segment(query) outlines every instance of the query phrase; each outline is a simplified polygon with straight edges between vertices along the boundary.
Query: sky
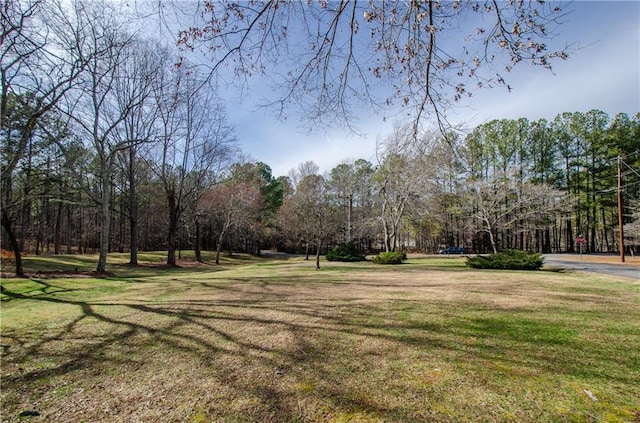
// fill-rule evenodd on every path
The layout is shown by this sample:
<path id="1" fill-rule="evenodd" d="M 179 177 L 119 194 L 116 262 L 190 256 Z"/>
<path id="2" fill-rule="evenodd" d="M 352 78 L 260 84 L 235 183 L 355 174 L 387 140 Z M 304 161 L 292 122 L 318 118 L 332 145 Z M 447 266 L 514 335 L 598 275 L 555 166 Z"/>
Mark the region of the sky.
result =
<path id="1" fill-rule="evenodd" d="M 553 42 L 572 45 L 573 51 L 568 60 L 553 62 L 553 72 L 539 67 L 519 65 L 508 75 L 511 92 L 501 87 L 473 92 L 475 96 L 447 111 L 449 122 L 471 128 L 490 120 L 506 118 L 551 119 L 562 112 L 585 112 L 592 109 L 602 110 L 612 117 L 621 112 L 633 115 L 640 112 L 640 2 L 576 1 L 570 5 L 572 13 L 565 17 L 560 34 Z M 336 164 L 361 158 L 374 162 L 376 141 L 391 133 L 392 122 L 379 115 L 369 114 L 363 109 L 358 127 L 363 134 L 356 135 L 347 128 L 311 131 L 300 128 L 300 123 L 292 119 L 281 121 L 272 116 L 271 111 L 255 107 L 265 94 L 255 83 L 241 96 L 226 98 L 227 112 L 243 152 L 255 160 L 264 162 L 271 167 L 274 176 L 288 175 L 289 170 L 306 161 L 314 161 L 320 168 L 321 173 L 329 172 Z"/>

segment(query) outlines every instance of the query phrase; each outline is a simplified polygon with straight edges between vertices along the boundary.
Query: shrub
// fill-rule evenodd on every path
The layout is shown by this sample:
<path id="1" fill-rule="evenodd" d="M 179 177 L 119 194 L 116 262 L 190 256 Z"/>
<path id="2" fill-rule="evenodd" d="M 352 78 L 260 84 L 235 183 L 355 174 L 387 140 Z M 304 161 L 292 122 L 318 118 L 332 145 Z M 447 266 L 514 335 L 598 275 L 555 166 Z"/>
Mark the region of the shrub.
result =
<path id="1" fill-rule="evenodd" d="M 360 254 L 356 250 L 355 246 L 352 242 L 348 242 L 350 243 L 341 244 L 335 247 L 329 251 L 326 255 L 326 259 L 330 261 L 354 262 L 361 261 L 366 261 L 366 257 Z"/>
<path id="2" fill-rule="evenodd" d="M 407 260 L 407 255 L 403 252 L 382 252 L 373 258 L 373 262 L 377 264 L 400 264 Z"/>
<path id="3" fill-rule="evenodd" d="M 541 254 L 518 250 L 505 250 L 496 254 L 492 254 L 488 256 L 477 256 L 468 258 L 466 262 L 467 267 L 479 269 L 497 269 L 520 270 L 538 270 L 542 268 L 544 260 Z"/>

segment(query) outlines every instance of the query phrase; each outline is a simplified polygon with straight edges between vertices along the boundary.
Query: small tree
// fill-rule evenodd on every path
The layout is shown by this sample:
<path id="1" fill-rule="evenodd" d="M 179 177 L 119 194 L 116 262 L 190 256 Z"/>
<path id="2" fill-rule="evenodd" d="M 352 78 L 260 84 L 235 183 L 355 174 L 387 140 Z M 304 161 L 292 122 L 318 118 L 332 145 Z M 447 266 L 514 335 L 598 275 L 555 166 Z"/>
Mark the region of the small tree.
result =
<path id="1" fill-rule="evenodd" d="M 184 212 L 190 208 L 194 209 L 201 195 L 214 181 L 217 174 L 227 166 L 235 151 L 235 139 L 232 128 L 228 123 L 224 106 L 214 96 L 194 69 L 187 69 L 186 64 L 172 72 L 165 69 L 162 77 L 157 80 L 154 88 L 157 109 L 159 114 L 158 125 L 159 142 L 157 148 L 157 173 L 163 185 L 168 210 L 167 251 L 167 265 L 176 266 L 177 235 L 179 224 Z"/>
<path id="2" fill-rule="evenodd" d="M 129 221 L 130 236 L 129 240 L 130 260 L 129 264 L 137 265 L 139 221 L 138 188 L 140 178 L 138 174 L 142 164 L 139 152 L 143 144 L 149 144 L 156 140 L 157 114 L 158 109 L 154 106 L 150 88 L 156 75 L 160 74 L 163 67 L 168 65 L 169 55 L 167 49 L 154 42 L 138 41 L 136 54 L 123 65 L 126 70 L 127 77 L 118 80 L 118 97 L 121 102 L 126 102 L 128 98 L 142 95 L 141 101 L 134 105 L 121 124 L 117 128 L 113 136 L 127 146 L 118 157 L 118 170 L 126 179 L 126 186 L 123 194 L 126 199 L 126 205 L 123 210 Z"/>
<path id="3" fill-rule="evenodd" d="M 471 214 L 481 223 L 482 229 L 489 237 L 493 253 L 498 253 L 497 239 L 498 232 L 512 227 L 516 221 L 527 221 L 531 226 L 548 218 L 549 214 L 562 210 L 565 205 L 565 195 L 561 192 L 546 184 L 536 184 L 529 182 L 519 183 L 519 179 L 512 174 L 518 170 L 514 169 L 507 173 L 498 174 L 493 178 L 488 180 L 472 181 L 469 186 L 467 193 L 470 199 L 469 204 Z"/>
<path id="4" fill-rule="evenodd" d="M 210 189 L 203 194 L 198 203 L 198 214 L 205 216 L 213 223 L 217 230 L 216 253 L 215 263 L 220 265 L 220 256 L 223 242 L 225 237 L 233 227 L 252 225 L 256 215 L 259 213 L 260 203 L 260 194 L 257 188 L 246 181 L 230 178 L 230 179 Z"/>
<path id="5" fill-rule="evenodd" d="M 307 175 L 299 182 L 294 195 L 286 199 L 280 215 L 286 220 L 286 225 L 290 227 L 289 233 L 297 232 L 305 244 L 308 258 L 309 248 L 312 244 L 316 251 L 316 269 L 320 269 L 320 258 L 321 250 L 327 240 L 337 232 L 339 224 L 337 209 L 324 178 L 318 175 Z"/>
<path id="6" fill-rule="evenodd" d="M 396 250 L 400 227 L 407 207 L 413 202 L 421 197 L 429 190 L 435 171 L 428 154 L 433 146 L 434 138 L 427 136 L 417 142 L 411 137 L 411 132 L 396 125 L 393 134 L 383 143 L 378 146 L 378 167 L 373 180 L 378 191 L 380 218 L 383 230 L 385 251 L 391 252 Z"/>

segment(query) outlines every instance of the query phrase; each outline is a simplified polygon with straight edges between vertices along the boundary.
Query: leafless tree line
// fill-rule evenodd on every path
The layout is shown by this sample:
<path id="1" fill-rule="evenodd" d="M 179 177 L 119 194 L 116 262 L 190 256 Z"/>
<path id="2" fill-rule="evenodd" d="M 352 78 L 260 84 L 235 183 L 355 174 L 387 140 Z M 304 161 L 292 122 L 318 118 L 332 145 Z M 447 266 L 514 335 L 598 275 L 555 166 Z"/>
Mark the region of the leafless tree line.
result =
<path id="1" fill-rule="evenodd" d="M 3 186 L 2 219 L 3 232 L 16 256 L 16 273 L 22 274 L 20 254 L 28 234 L 16 234 L 14 229 L 19 218 L 23 232 L 29 225 L 29 210 L 36 205 L 32 194 L 42 183 L 45 191 L 41 212 L 48 214 L 52 202 L 56 203 L 56 245 L 59 250 L 61 219 L 66 207 L 68 216 L 75 200 L 55 195 L 52 190 L 75 190 L 97 205 L 93 228 L 99 235 L 97 272 L 104 272 L 112 240 L 112 220 L 115 189 L 124 189 L 129 200 L 120 211 L 128 216 L 131 227 L 131 263 L 136 264 L 138 208 L 137 189 L 140 167 L 150 171 L 161 181 L 168 211 L 168 264 L 175 264 L 175 232 L 182 213 L 207 185 L 212 183 L 235 151 L 234 136 L 227 122 L 223 106 L 206 85 L 206 79 L 184 62 L 177 68 L 178 57 L 156 39 L 150 39 L 135 31 L 118 4 L 105 2 L 56 2 L 11 0 L 2 5 L 2 102 L 1 127 L 3 146 L 2 181 Z M 114 179 L 127 174 L 127 184 L 115 186 Z M 43 240 L 36 237 L 36 252 Z M 21 186 L 22 193 L 13 192 L 16 186 Z M 54 176 L 50 174 L 54 169 L 61 173 Z"/>
<path id="2" fill-rule="evenodd" d="M 446 109 L 477 88 L 507 84 L 502 75 L 522 61 L 549 68 L 553 59 L 566 59 L 566 48 L 550 48 L 558 19 L 566 12 L 555 6 L 528 2 L 349 1 L 329 2 L 264 1 L 189 3 L 194 24 L 178 34 L 182 54 L 136 29 L 143 21 L 122 3 L 70 1 L 8 0 L 1 5 L 0 128 L 2 143 L 2 247 L 15 253 L 17 274 L 23 274 L 20 252 L 99 252 L 96 271 L 105 272 L 108 251 L 128 251 L 133 265 L 141 249 L 167 249 L 167 263 L 174 266 L 182 248 L 216 249 L 218 262 L 223 247 L 259 254 L 264 246 L 315 253 L 317 265 L 323 247 L 353 241 L 361 251 L 413 248 L 434 252 L 443 246 L 466 245 L 478 252 L 517 247 L 542 251 L 573 251 L 576 233 L 584 233 L 589 251 L 616 249 L 611 159 L 621 155 L 632 170 L 638 168 L 638 116 L 617 115 L 613 120 L 600 111 L 561 114 L 553 121 L 495 120 L 462 135 L 446 127 Z M 286 114 L 290 104 L 298 105 L 310 122 L 354 126 L 354 105 L 402 116 L 392 134 L 378 142 L 375 164 L 364 160 L 340 164 L 323 176 L 312 162 L 303 163 L 288 176 L 275 177 L 266 163 L 237 159 L 237 146 L 222 103 L 211 84 L 217 77 L 230 76 L 241 84 L 256 73 L 283 87 L 269 105 L 279 114 Z M 189 50 L 204 49 L 212 60 L 206 74 L 187 59 Z M 626 194 L 632 201 L 640 197 L 632 171 Z M 628 223 L 635 217 L 631 201 L 624 207 Z M 162 11 L 149 2 L 149 14 L 166 18 Z M 430 121 L 439 131 L 424 131 Z M 180 22 L 163 21 L 169 28 Z"/>

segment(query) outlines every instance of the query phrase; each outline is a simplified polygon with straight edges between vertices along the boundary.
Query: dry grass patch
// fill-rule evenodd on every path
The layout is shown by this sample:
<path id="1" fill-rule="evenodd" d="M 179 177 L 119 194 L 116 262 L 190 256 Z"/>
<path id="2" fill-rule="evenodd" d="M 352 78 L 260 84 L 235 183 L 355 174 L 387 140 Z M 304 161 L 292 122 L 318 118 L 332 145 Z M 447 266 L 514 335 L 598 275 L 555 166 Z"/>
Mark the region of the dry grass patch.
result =
<path id="1" fill-rule="evenodd" d="M 640 256 L 634 256 L 626 255 L 624 264 L 621 261 L 619 255 L 615 254 L 588 254 L 586 253 L 581 256 L 580 254 L 561 254 L 562 258 L 569 260 L 576 261 L 583 261 L 593 263 L 598 263 L 619 264 L 629 266 L 640 267 Z"/>
<path id="2" fill-rule="evenodd" d="M 468 421 L 480 418 L 485 421 L 633 421 L 640 416 L 640 353 L 629 345 L 640 345 L 640 285 L 610 278 L 540 272 L 484 272 L 452 266 L 446 271 L 438 261 L 412 260 L 411 264 L 386 269 L 372 264 L 328 264 L 319 272 L 309 263 L 297 259 L 286 261 L 266 261 L 215 271 L 150 273 L 148 277 L 46 281 L 2 280 L 2 420 L 19 421 L 21 411 L 37 411 L 30 421 L 226 421 L 277 422 Z M 585 395 L 585 389 L 597 396 L 597 402 Z"/>

